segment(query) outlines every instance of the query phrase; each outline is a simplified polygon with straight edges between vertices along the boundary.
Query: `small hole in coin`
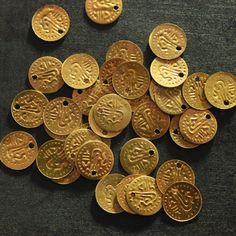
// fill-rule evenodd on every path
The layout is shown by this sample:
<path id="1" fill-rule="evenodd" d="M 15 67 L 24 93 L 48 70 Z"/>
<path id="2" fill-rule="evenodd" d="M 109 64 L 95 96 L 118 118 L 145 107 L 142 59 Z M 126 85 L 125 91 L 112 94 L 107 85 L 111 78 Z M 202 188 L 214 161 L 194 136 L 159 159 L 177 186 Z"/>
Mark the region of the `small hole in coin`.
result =
<path id="1" fill-rule="evenodd" d="M 229 101 L 228 100 L 224 100 L 224 105 L 228 106 L 229 105 Z"/>
<path id="2" fill-rule="evenodd" d="M 114 7 L 114 11 L 115 9 L 117 11 L 119 8 L 118 4 L 117 6 L 116 4 Z"/>
<path id="3" fill-rule="evenodd" d="M 150 156 L 154 155 L 154 150 L 150 150 L 149 153 Z"/>
<path id="4" fill-rule="evenodd" d="M 32 75 L 32 79 L 35 80 L 38 78 L 37 75 Z"/>
<path id="5" fill-rule="evenodd" d="M 178 162 L 176 165 L 177 168 L 181 168 L 182 166 L 182 164 Z"/>
<path id="6" fill-rule="evenodd" d="M 29 148 L 33 149 L 35 146 L 33 143 L 29 143 Z"/>
<path id="7" fill-rule="evenodd" d="M 211 119 L 211 117 L 208 113 L 206 116 L 206 119 Z"/>
<path id="8" fill-rule="evenodd" d="M 105 135 L 107 135 L 108 132 L 104 130 L 101 132 Z"/>
<path id="9" fill-rule="evenodd" d="M 82 94 L 83 92 L 83 90 L 79 89 L 77 91 L 78 94 Z"/>
<path id="10" fill-rule="evenodd" d="M 182 49 L 179 45 L 178 47 L 177 45 L 176 50 L 180 51 Z"/>
<path id="11" fill-rule="evenodd" d="M 133 191 L 131 194 L 132 197 L 135 197 L 135 193 Z"/>
<path id="12" fill-rule="evenodd" d="M 103 82 L 104 84 L 108 84 L 108 80 L 104 80 Z"/>
<path id="13" fill-rule="evenodd" d="M 175 128 L 174 133 L 174 134 L 178 134 L 179 133 L 177 128 L 176 130 Z"/>
<path id="14" fill-rule="evenodd" d="M 180 72 L 179 75 L 179 77 L 184 77 L 184 73 Z"/>
<path id="15" fill-rule="evenodd" d="M 91 173 L 94 177 L 97 173 L 94 169 Z"/>
<path id="16" fill-rule="evenodd" d="M 159 135 L 160 134 L 160 130 L 158 128 L 157 130 L 156 128 L 155 133 Z"/>
<path id="17" fill-rule="evenodd" d="M 184 111 L 187 107 L 185 104 L 182 104 L 181 107 Z"/>
<path id="18" fill-rule="evenodd" d="M 89 79 L 84 79 L 84 83 L 87 83 L 85 84 L 89 83 Z"/>
<path id="19" fill-rule="evenodd" d="M 199 79 L 201 78 L 197 77 L 196 76 L 195 81 L 199 82 L 201 80 Z"/>
<path id="20" fill-rule="evenodd" d="M 70 105 L 69 104 L 68 101 L 63 101 L 63 105 L 66 106 Z"/>
<path id="21" fill-rule="evenodd" d="M 62 29 L 58 29 L 58 33 L 61 34 L 64 32 Z"/>
<path id="22" fill-rule="evenodd" d="M 20 105 L 18 104 L 17 103 L 14 107 L 16 108 L 14 109 L 18 109 L 16 110 L 20 109 Z"/>

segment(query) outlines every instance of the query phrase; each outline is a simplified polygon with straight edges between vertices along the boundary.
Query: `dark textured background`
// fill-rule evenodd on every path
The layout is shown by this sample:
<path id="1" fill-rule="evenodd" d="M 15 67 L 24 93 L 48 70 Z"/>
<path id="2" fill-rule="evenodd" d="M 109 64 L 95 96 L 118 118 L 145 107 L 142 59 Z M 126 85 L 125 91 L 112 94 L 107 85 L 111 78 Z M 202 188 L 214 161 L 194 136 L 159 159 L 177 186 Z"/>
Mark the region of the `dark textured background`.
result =
<path id="1" fill-rule="evenodd" d="M 159 214 L 147 218 L 125 214 L 117 215 L 109 215 L 102 211 L 97 205 L 94 198 L 94 190 L 96 183 L 81 178 L 78 182 L 69 186 L 58 186 L 40 175 L 35 166 L 24 171 L 18 172 L 10 171 L 0 164 L 0 235 L 36 236 L 81 235 L 222 235 L 231 235 L 235 232 L 236 216 L 235 205 L 236 195 L 235 191 L 236 173 L 235 139 L 236 135 L 235 109 L 227 111 L 217 111 L 212 109 L 219 122 L 219 129 L 215 139 L 210 143 L 193 150 L 184 150 L 176 146 L 170 139 L 169 134 L 156 142 L 160 152 L 160 162 L 158 166 L 166 160 L 174 158 L 180 158 L 190 163 L 196 174 L 196 183 L 202 193 L 204 202 L 200 216 L 188 223 L 176 223 L 169 219 L 162 210 Z M 13 98 L 18 92 L 29 87 L 27 79 L 27 72 L 32 61 L 41 56 L 51 55 L 63 60 L 70 55 L 77 52 L 86 52 L 94 56 L 101 65 L 104 60 L 106 49 L 115 41 L 122 39 L 129 39 L 140 45 L 144 53 L 147 67 L 154 58 L 147 45 L 149 33 L 158 24 L 165 22 L 174 22 L 185 29 L 188 39 L 188 46 L 184 56 L 189 66 L 190 73 L 200 71 L 211 73 L 221 70 L 236 73 L 236 0 L 124 0 L 124 8 L 123 15 L 117 23 L 110 26 L 102 26 L 96 25 L 88 20 L 84 12 L 84 1 L 80 0 L 56 1 L 49 1 L 60 5 L 66 9 L 71 19 L 71 28 L 67 37 L 62 41 L 50 44 L 38 40 L 32 33 L 30 25 L 33 13 L 48 0 L 0 0 L 0 132 L 1 137 L 14 130 L 23 129 L 13 122 L 10 113 L 10 105 Z M 128 138 L 134 136 L 131 128 L 127 128 L 122 135 L 113 141 L 113 147 L 116 157 L 116 162 L 113 172 L 123 172 L 118 163 L 118 155 L 120 148 Z M 31 131 L 41 145 L 48 137 L 41 127 Z M 72 89 L 66 88 L 57 93 L 70 96 Z"/>

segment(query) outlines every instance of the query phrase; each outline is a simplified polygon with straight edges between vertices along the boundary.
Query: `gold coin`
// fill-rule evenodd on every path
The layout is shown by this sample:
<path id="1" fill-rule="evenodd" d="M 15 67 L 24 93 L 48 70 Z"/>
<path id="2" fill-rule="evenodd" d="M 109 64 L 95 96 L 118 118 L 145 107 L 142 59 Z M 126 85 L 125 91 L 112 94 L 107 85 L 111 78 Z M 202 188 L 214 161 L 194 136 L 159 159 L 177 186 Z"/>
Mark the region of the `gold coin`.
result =
<path id="1" fill-rule="evenodd" d="M 222 109 L 228 109 L 233 108 L 236 104 L 236 76 L 226 72 L 217 72 L 209 77 L 205 85 L 205 94 L 207 99 L 210 104 L 217 108 Z"/>
<path id="2" fill-rule="evenodd" d="M 147 102 L 151 100 L 149 94 L 148 96 L 147 94 L 139 98 L 131 100 L 126 100 L 130 103 L 132 110 L 133 113 L 137 107 L 141 104 L 145 102 Z"/>
<path id="3" fill-rule="evenodd" d="M 62 8 L 56 5 L 49 5 L 47 4 L 37 10 L 34 15 L 32 19 L 32 28 L 35 34 L 41 39 L 45 41 L 55 41 L 59 40 L 65 36 L 68 32 L 70 27 L 70 20 L 69 16 L 66 11 Z"/>
<path id="4" fill-rule="evenodd" d="M 117 200 L 122 209 L 127 212 L 131 214 L 135 214 L 136 213 L 132 210 L 130 208 L 127 202 L 126 197 L 128 185 L 129 184 L 136 178 L 141 176 L 137 174 L 133 174 L 135 175 L 130 175 L 123 178 L 119 184 L 117 185 L 116 192 L 117 196 Z"/>
<path id="5" fill-rule="evenodd" d="M 191 143 L 185 140 L 180 131 L 179 125 L 179 121 L 181 116 L 179 115 L 175 115 L 171 120 L 169 131 L 171 137 L 174 142 L 179 146 L 186 149 L 190 149 L 198 147 L 198 145 L 196 144 Z"/>
<path id="6" fill-rule="evenodd" d="M 154 144 L 150 141 L 146 139 L 142 138 L 134 138 L 125 143 L 121 150 L 120 157 L 120 161 L 123 168 L 127 173 L 132 174 L 142 174 L 147 175 L 151 174 L 156 167 L 158 163 L 159 159 L 159 154 L 157 149 Z"/>
<path id="7" fill-rule="evenodd" d="M 72 100 L 68 98 L 64 97 L 60 97 L 53 99 L 46 107 L 43 117 L 45 125 L 51 132 L 57 135 L 69 135 L 73 130 L 77 128 L 81 125 L 82 115 L 80 110 L 76 103 Z"/>
<path id="8" fill-rule="evenodd" d="M 160 25 L 159 25 L 155 28 L 154 29 L 150 35 L 149 40 L 149 44 L 151 49 L 155 55 L 163 59 L 165 59 L 169 60 L 177 58 L 181 56 L 185 50 L 187 45 L 187 38 L 185 32 L 178 26 L 174 24 L 169 23 L 165 23 Z"/>
<path id="9" fill-rule="evenodd" d="M 157 139 L 163 136 L 168 130 L 170 123 L 170 117 L 169 115 L 162 112 L 153 101 L 149 101 L 149 102 L 142 103 L 142 104 L 138 106 L 136 110 L 134 111 L 132 119 L 132 125 L 135 132 L 138 136 L 152 140 Z"/>
<path id="10" fill-rule="evenodd" d="M 170 160 L 163 163 L 160 167 L 157 173 L 156 178 L 157 185 L 160 191 L 164 194 L 167 188 L 174 183 L 177 182 L 183 181 L 188 182 L 192 184 L 195 184 L 195 175 L 191 167 L 185 162 L 180 160 L 177 160 L 173 159 L 175 160 Z"/>
<path id="11" fill-rule="evenodd" d="M 102 129 L 107 131 L 118 132 L 126 127 L 127 127 L 131 120 L 132 114 L 132 110 L 130 105 L 126 100 L 115 94 L 109 94 L 100 98 L 96 104 L 94 105 L 93 110 L 94 119 L 97 125 Z"/>
<path id="12" fill-rule="evenodd" d="M 86 0 L 85 4 L 85 8 L 87 16 L 94 22 L 98 24 L 110 24 L 116 21 L 120 16 L 122 12 L 123 6 L 122 0 L 108 0 L 104 1 L 90 0 Z"/>
<path id="13" fill-rule="evenodd" d="M 14 170 L 22 170 L 28 167 L 35 161 L 36 157 L 38 154 L 38 148 L 37 143 L 33 136 L 28 133 L 21 131 L 16 131 L 11 133 L 10 133 L 3 138 L 0 144 L 0 161 L 7 167 Z"/>
<path id="14" fill-rule="evenodd" d="M 192 109 L 188 109 L 181 117 L 179 123 L 180 131 L 184 138 L 188 141 L 195 144 L 203 144 L 208 142 L 212 140 L 216 134 L 217 130 L 217 121 L 213 114 L 209 111 L 207 110 L 201 111 Z"/>
<path id="15" fill-rule="evenodd" d="M 168 114 L 172 115 L 176 115 L 181 114 L 188 108 L 189 108 L 188 104 L 186 103 L 182 95 L 182 91 L 181 87 L 169 88 L 163 87 L 159 85 L 153 81 L 152 80 L 150 86 L 149 90 L 151 95 L 152 93 L 151 97 L 153 100 L 162 111 Z"/>
<path id="16" fill-rule="evenodd" d="M 66 176 L 60 179 L 52 179 L 52 181 L 58 184 L 63 185 L 67 185 L 73 183 L 79 179 L 80 175 L 80 174 L 76 167 L 74 167 L 74 169 Z"/>
<path id="17" fill-rule="evenodd" d="M 11 113 L 14 119 L 17 123 L 23 127 L 28 128 L 35 128 L 43 124 L 43 113 L 48 103 L 48 100 L 45 95 L 44 96 L 41 92 L 34 90 L 25 90 L 16 95 L 11 105 Z"/>
<path id="18" fill-rule="evenodd" d="M 39 170 L 43 175 L 51 179 L 60 179 L 66 176 L 72 171 L 74 167 L 74 163 L 67 160 L 67 159 L 64 152 L 64 142 L 59 140 L 50 140 L 45 143 L 40 147 L 38 156 L 36 159 L 36 163 Z"/>
<path id="19" fill-rule="evenodd" d="M 147 216 L 152 215 L 158 212 L 162 207 L 162 195 L 158 188 L 157 189 L 156 183 L 154 178 L 149 176 L 142 176 L 135 178 L 128 186 L 126 196 L 127 202 L 130 208 L 137 214 Z"/>
<path id="20" fill-rule="evenodd" d="M 112 77 L 112 83 L 115 90 L 119 95 L 127 99 L 136 99 L 141 97 L 145 95 L 149 88 L 150 82 L 150 76 L 148 70 L 142 65 L 136 62 L 124 62 L 118 66 Z"/>
<path id="21" fill-rule="evenodd" d="M 163 197 L 163 206 L 164 210 L 169 217 L 176 221 L 181 222 L 185 222 L 191 220 L 196 217 L 199 213 L 202 207 L 202 197 L 200 192 L 197 187 L 187 182 L 177 182 L 168 187 Z"/>
<path id="22" fill-rule="evenodd" d="M 123 210 L 120 206 L 117 200 L 117 198 L 116 189 L 118 185 L 124 177 L 123 175 L 114 173 L 116 174 L 110 174 L 102 178 L 98 183 L 95 190 L 95 194 L 96 200 L 99 206 L 105 211 L 112 214 L 115 214 L 123 212 Z"/>
<path id="23" fill-rule="evenodd" d="M 62 71 L 61 71 L 64 82 L 69 86 L 75 89 L 84 89 L 89 87 L 93 85 L 96 81 L 98 77 L 99 73 L 99 67 L 97 61 L 91 56 L 87 54 L 81 53 L 80 54 L 76 54 L 72 55 L 65 60 L 62 65 Z"/>
<path id="24" fill-rule="evenodd" d="M 164 87 L 168 87 L 170 88 L 177 87 L 182 84 L 184 83 L 188 76 L 188 67 L 184 59 L 180 58 L 168 61 L 169 60 L 164 60 L 157 58 L 155 59 L 154 59 L 151 65 L 151 74 L 155 82 Z"/>
<path id="25" fill-rule="evenodd" d="M 43 93 L 54 93 L 61 89 L 64 84 L 64 82 L 61 76 L 61 72 L 62 62 L 56 58 L 48 56 L 44 56 L 39 58 L 33 62 L 29 69 L 28 76 L 29 81 L 32 87 L 37 90 Z"/>
<path id="26" fill-rule="evenodd" d="M 108 50 L 106 56 L 106 61 L 107 61 L 113 58 L 121 58 L 127 61 L 136 62 L 143 64 L 143 62 L 144 60 L 142 51 L 138 45 L 128 40 L 121 40 L 112 44 L 110 48 Z"/>
<path id="27" fill-rule="evenodd" d="M 90 140 L 81 145 L 77 153 L 75 160 L 76 165 L 81 175 L 88 179 L 93 180 L 98 180 L 107 175 L 110 173 L 113 167 L 114 163 L 114 158 L 112 150 L 104 143 L 102 141 L 96 140 Z"/>
<path id="28" fill-rule="evenodd" d="M 69 135 L 57 135 L 53 133 L 44 125 L 44 129 L 50 138 L 51 137 L 53 139 L 58 140 L 65 141 L 68 136 Z"/>
<path id="29" fill-rule="evenodd" d="M 80 129 L 76 129 L 66 138 L 64 146 L 65 156 L 66 154 L 67 159 L 74 161 L 76 159 L 79 148 L 87 141 L 92 140 L 101 140 L 100 137 L 93 133 L 91 130 L 87 129 L 82 129 L 78 128 Z"/>
<path id="30" fill-rule="evenodd" d="M 200 72 L 196 73 L 195 73 L 189 76 L 185 81 L 182 88 L 183 95 L 187 103 L 193 108 L 199 110 L 204 110 L 208 109 L 212 107 L 210 103 L 207 101 L 204 90 L 205 85 L 209 76 L 208 74 Z"/>

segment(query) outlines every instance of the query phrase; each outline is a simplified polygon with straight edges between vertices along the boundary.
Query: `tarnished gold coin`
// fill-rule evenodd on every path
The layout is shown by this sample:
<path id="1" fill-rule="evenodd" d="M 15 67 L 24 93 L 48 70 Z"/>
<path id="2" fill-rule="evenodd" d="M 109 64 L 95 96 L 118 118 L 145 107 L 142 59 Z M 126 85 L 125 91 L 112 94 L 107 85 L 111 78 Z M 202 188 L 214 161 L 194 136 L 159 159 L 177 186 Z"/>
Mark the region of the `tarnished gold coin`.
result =
<path id="1" fill-rule="evenodd" d="M 191 220 L 196 217 L 199 213 L 202 207 L 202 197 L 200 192 L 197 187 L 187 182 L 177 182 L 168 187 L 163 197 L 163 206 L 164 210 L 169 217 L 176 221 L 181 222 L 185 222 Z"/>
<path id="2" fill-rule="evenodd" d="M 179 125 L 179 121 L 181 116 L 179 115 L 175 115 L 171 120 L 169 131 L 171 137 L 174 142 L 179 146 L 186 149 L 190 149 L 198 147 L 198 145 L 196 144 L 191 143 L 186 140 L 185 140 L 180 131 Z"/>
<path id="3" fill-rule="evenodd" d="M 115 22 L 120 16 L 122 12 L 123 6 L 122 0 L 104 0 L 106 1 L 98 0 L 86 0 L 85 4 L 85 8 L 87 16 L 94 22 L 98 24 L 109 24 Z"/>
<path id="4" fill-rule="evenodd" d="M 97 125 L 103 129 L 103 130 L 117 132 L 124 129 L 130 123 L 132 115 L 132 110 L 130 105 L 127 101 L 116 94 L 109 94 L 100 98 L 96 104 L 94 105 L 93 110 L 94 119 Z"/>
<path id="5" fill-rule="evenodd" d="M 80 147 L 78 150 L 75 160 L 76 165 L 81 175 L 88 179 L 93 180 L 98 180 L 107 175 L 110 173 L 113 167 L 114 163 L 114 158 L 112 150 L 104 143 L 102 141 L 96 140 L 91 140 L 86 142 L 82 145 Z"/>
<path id="6" fill-rule="evenodd" d="M 128 40 L 121 40 L 112 44 L 110 48 L 108 50 L 106 56 L 106 61 L 107 61 L 113 58 L 121 58 L 127 61 L 136 62 L 143 64 L 143 62 L 144 60 L 142 51 L 138 45 Z"/>
<path id="7" fill-rule="evenodd" d="M 53 139 L 58 140 L 65 141 L 68 136 L 69 135 L 59 135 L 52 133 L 44 124 L 44 129 L 50 138 L 51 137 Z"/>
<path id="8" fill-rule="evenodd" d="M 117 186 L 116 191 L 117 196 L 117 200 L 122 209 L 127 212 L 131 214 L 135 214 L 136 213 L 132 210 L 130 208 L 127 202 L 126 197 L 128 185 L 129 184 L 136 178 L 141 176 L 138 174 L 133 174 L 135 175 L 130 175 L 123 178 L 121 181 Z"/>
<path id="9" fill-rule="evenodd" d="M 66 176 L 62 178 L 58 179 L 52 179 L 52 181 L 58 184 L 63 185 L 67 185 L 73 183 L 79 179 L 80 175 L 80 174 L 77 168 L 75 166 L 74 169 Z"/>
<path id="10" fill-rule="evenodd" d="M 141 104 L 145 102 L 147 102 L 151 100 L 150 96 L 146 94 L 146 95 L 143 96 L 139 98 L 130 100 L 126 100 L 130 103 L 132 110 L 133 113 L 137 107 Z"/>
<path id="11" fill-rule="evenodd" d="M 148 71 L 143 65 L 136 62 L 124 62 L 118 66 L 112 77 L 112 83 L 115 90 L 119 95 L 127 99 L 136 99 L 141 97 L 145 95 L 149 88 L 150 82 L 150 76 Z"/>
<path id="12" fill-rule="evenodd" d="M 34 90 L 25 90 L 16 95 L 11 105 L 11 112 L 12 116 L 17 123 L 23 127 L 28 128 L 35 128 L 43 124 L 43 113 L 48 103 L 48 100 L 45 95 L 44 96 L 41 92 Z"/>
<path id="13" fill-rule="evenodd" d="M 82 115 L 80 110 L 76 103 L 72 100 L 68 98 L 64 97 L 59 97 L 50 101 L 48 105 L 46 106 L 43 117 L 44 122 L 46 127 L 53 133 L 57 135 L 69 135 L 74 129 L 78 128 L 81 124 L 82 119 Z"/>
<path id="14" fill-rule="evenodd" d="M 187 45 L 187 38 L 185 32 L 178 26 L 174 24 L 169 23 L 165 23 L 160 25 L 159 25 L 155 28 L 153 30 L 149 38 L 149 43 L 150 47 L 154 54 L 160 58 L 169 60 L 177 58 L 181 56 L 185 50 Z"/>
<path id="15" fill-rule="evenodd" d="M 116 174 L 110 174 L 102 178 L 98 183 L 95 190 L 95 194 L 96 200 L 99 206 L 105 211 L 109 213 L 115 214 L 123 212 L 123 210 L 120 206 L 117 200 L 117 198 L 116 189 L 118 185 L 124 177 L 123 175 L 115 173 Z"/>
<path id="16" fill-rule="evenodd" d="M 157 186 L 154 178 L 149 176 L 142 176 L 135 178 L 128 186 L 126 196 L 127 202 L 130 208 L 137 214 L 147 216 L 152 215 L 158 212 L 162 207 L 162 195 Z"/>
<path id="17" fill-rule="evenodd" d="M 200 72 L 196 73 L 195 73 L 189 76 L 188 77 L 185 81 L 182 88 L 183 95 L 187 103 L 193 108 L 199 110 L 204 110 L 208 109 L 212 107 L 210 103 L 207 101 L 204 90 L 205 85 L 209 76 L 208 74 Z"/>
<path id="18" fill-rule="evenodd" d="M 177 182 L 183 181 L 188 182 L 192 184 L 195 184 L 195 175 L 191 167 L 185 162 L 181 160 L 173 159 L 175 160 L 170 160 L 163 163 L 158 170 L 156 177 L 156 179 L 157 185 L 160 191 L 164 194 L 167 188 L 174 183 Z"/>
<path id="19" fill-rule="evenodd" d="M 153 81 L 152 80 L 150 86 L 149 90 L 152 99 L 162 111 L 166 113 L 172 115 L 176 115 L 181 114 L 189 107 L 182 95 L 182 90 L 180 86 L 173 88 L 169 88 L 163 87 L 159 85 Z"/>
<path id="20" fill-rule="evenodd" d="M 7 167 L 14 170 L 22 170 L 30 166 L 35 160 L 38 154 L 38 148 L 37 143 L 33 136 L 26 132 L 20 131 L 17 131 L 10 133 L 3 138 L 0 144 L 0 161 Z"/>
<path id="21" fill-rule="evenodd" d="M 50 140 L 45 143 L 40 147 L 38 156 L 36 159 L 36 163 L 39 170 L 43 175 L 51 179 L 60 179 L 68 175 L 72 171 L 74 167 L 74 163 L 67 160 L 67 159 L 64 152 L 64 142 L 59 140 Z"/>
<path id="22" fill-rule="evenodd" d="M 181 117 L 179 123 L 180 131 L 184 138 L 188 141 L 195 144 L 203 144 L 208 142 L 212 140 L 216 134 L 217 130 L 217 121 L 213 114 L 209 111 L 207 110 L 201 111 L 192 109 L 188 109 Z"/>
<path id="23" fill-rule="evenodd" d="M 65 36 L 68 32 L 70 27 L 70 20 L 69 16 L 66 11 L 62 8 L 56 5 L 51 5 L 47 4 L 37 10 L 34 15 L 32 19 L 32 28 L 35 34 L 41 39 L 45 41 L 55 41 L 59 40 Z"/>
<path id="24" fill-rule="evenodd" d="M 225 72 L 217 72 L 209 77 L 205 85 L 205 94 L 207 99 L 210 104 L 217 108 L 222 109 L 228 109 L 233 108 L 236 104 L 236 77 L 232 74 Z"/>
<path id="25" fill-rule="evenodd" d="M 62 77 L 65 83 L 69 86 L 75 89 L 84 89 L 89 87 L 93 85 L 96 81 L 99 75 L 99 67 L 97 61 L 91 56 L 87 54 L 83 53 L 78 53 L 80 54 L 76 54 L 72 55 L 65 60 L 62 65 L 62 72 L 61 70 Z"/>
<path id="26" fill-rule="evenodd" d="M 39 58 L 32 63 L 29 69 L 28 74 L 28 78 L 30 83 L 33 88 L 43 93 L 54 93 L 61 89 L 64 84 L 64 82 L 62 78 L 61 73 L 62 62 L 56 58 L 54 57 L 49 56 L 45 56 Z"/>
<path id="27" fill-rule="evenodd" d="M 142 104 L 138 106 L 136 110 L 134 111 L 132 119 L 132 125 L 135 132 L 138 136 L 152 140 L 157 139 L 163 136 L 168 130 L 170 123 L 170 117 L 169 115 L 162 112 L 153 101 L 149 101 L 149 102 L 142 103 Z"/>
<path id="28" fill-rule="evenodd" d="M 134 138 L 125 143 L 121 150 L 120 157 L 120 161 L 123 168 L 127 173 L 132 174 L 141 174 L 148 175 L 152 173 L 152 172 L 156 167 L 158 163 L 159 159 L 159 154 L 157 149 L 154 144 L 150 141 L 144 138 Z"/>
<path id="29" fill-rule="evenodd" d="M 164 60 L 157 58 L 155 59 L 154 59 L 151 65 L 151 74 L 154 80 L 160 85 L 164 87 L 168 87 L 170 88 L 177 87 L 182 84 L 184 83 L 188 76 L 188 67 L 184 59 L 180 58 L 179 58 L 172 60 Z"/>

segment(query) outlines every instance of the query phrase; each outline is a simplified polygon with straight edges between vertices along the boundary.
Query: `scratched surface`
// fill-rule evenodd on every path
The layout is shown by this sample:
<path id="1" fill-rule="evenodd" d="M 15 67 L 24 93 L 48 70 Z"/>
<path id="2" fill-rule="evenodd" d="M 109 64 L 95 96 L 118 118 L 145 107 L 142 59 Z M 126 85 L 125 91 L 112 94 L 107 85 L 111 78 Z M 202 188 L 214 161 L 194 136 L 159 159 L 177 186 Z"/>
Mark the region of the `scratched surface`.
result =
<path id="1" fill-rule="evenodd" d="M 204 202 L 202 211 L 196 219 L 188 223 L 178 224 L 169 219 L 162 210 L 159 214 L 146 218 L 124 214 L 114 216 L 106 214 L 97 205 L 94 198 L 94 190 L 97 183 L 83 179 L 70 186 L 61 187 L 46 179 L 33 167 L 21 172 L 11 171 L 0 165 L 0 235 L 22 236 L 33 235 L 41 236 L 62 235 L 209 235 L 232 235 L 235 230 L 236 205 L 235 144 L 236 134 L 235 109 L 228 111 L 219 111 L 212 109 L 219 122 L 219 128 L 216 138 L 210 143 L 193 150 L 184 150 L 176 146 L 170 139 L 168 134 L 155 143 L 160 151 L 160 161 L 158 166 L 166 160 L 177 158 L 187 161 L 194 169 L 196 176 L 196 183 L 202 193 Z M 105 57 L 106 49 L 115 41 L 122 39 L 128 39 L 138 43 L 144 52 L 145 64 L 149 66 L 154 57 L 147 45 L 149 33 L 158 24 L 165 22 L 173 22 L 184 28 L 188 38 L 188 46 L 183 58 L 188 62 L 190 73 L 199 71 L 210 73 L 222 70 L 236 74 L 236 0 L 197 0 L 193 1 L 185 0 L 124 0 L 124 11 L 119 21 L 111 26 L 97 26 L 86 18 L 84 11 L 84 1 L 65 1 L 53 0 L 49 2 L 59 4 L 67 10 L 71 19 L 71 28 L 69 34 L 64 40 L 51 44 L 45 43 L 39 40 L 33 35 L 30 27 L 31 17 L 35 10 L 48 1 L 13 0 L 9 1 L 0 0 L 0 92 L 0 133 L 1 137 L 14 130 L 24 130 L 13 122 L 10 113 L 10 105 L 13 98 L 19 91 L 30 87 L 27 78 L 28 69 L 33 60 L 41 56 L 50 55 L 63 60 L 73 53 L 80 52 L 85 52 L 94 56 L 101 65 Z M 118 162 L 119 150 L 126 140 L 135 136 L 131 128 L 128 128 L 112 142 L 116 160 L 113 172 L 123 172 Z M 41 127 L 31 131 L 40 145 L 49 138 Z M 66 96 L 71 96 L 72 90 L 67 87 L 49 98 L 61 95 Z"/>

